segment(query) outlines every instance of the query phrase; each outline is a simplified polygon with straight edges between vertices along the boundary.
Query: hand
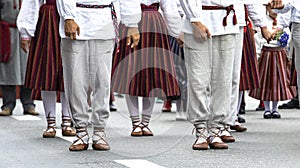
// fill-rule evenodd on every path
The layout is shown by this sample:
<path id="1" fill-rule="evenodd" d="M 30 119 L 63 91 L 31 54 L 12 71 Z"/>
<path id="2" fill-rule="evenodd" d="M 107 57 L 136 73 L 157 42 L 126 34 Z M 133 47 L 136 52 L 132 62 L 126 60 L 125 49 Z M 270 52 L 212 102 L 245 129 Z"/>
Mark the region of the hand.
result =
<path id="1" fill-rule="evenodd" d="M 29 50 L 31 40 L 29 39 L 21 39 L 21 48 L 26 54 Z"/>
<path id="2" fill-rule="evenodd" d="M 201 43 L 207 40 L 207 38 L 211 38 L 211 34 L 207 27 L 200 22 L 192 22 L 193 28 L 193 32 L 194 38 L 197 42 L 201 42 Z"/>
<path id="3" fill-rule="evenodd" d="M 65 32 L 65 34 L 68 38 L 69 36 L 71 40 L 76 40 L 76 32 L 79 37 L 80 33 L 80 28 L 77 24 L 73 19 L 68 19 L 66 20 L 65 21 L 65 28 L 64 26 Z"/>
<path id="4" fill-rule="evenodd" d="M 266 28 L 268 27 L 261 27 L 261 32 L 264 39 L 267 40 L 268 43 L 273 39 L 272 36 L 271 32 Z"/>
<path id="5" fill-rule="evenodd" d="M 268 6 L 269 4 L 271 8 L 274 9 L 280 9 L 284 8 L 284 3 L 283 5 L 282 0 L 270 0 Z"/>
<path id="6" fill-rule="evenodd" d="M 140 38 L 140 34 L 138 28 L 132 27 L 128 28 L 128 29 L 126 41 L 126 44 L 129 45 L 131 45 L 131 49 L 132 48 L 138 45 Z"/>
<path id="7" fill-rule="evenodd" d="M 184 35 L 182 32 L 177 39 L 176 37 L 176 40 L 180 47 L 183 47 L 184 41 Z"/>
<path id="8" fill-rule="evenodd" d="M 276 34 L 280 31 L 282 31 L 282 29 L 281 29 L 275 28 L 277 29 L 273 29 L 273 31 L 271 33 L 271 38 L 274 39 L 275 39 Z"/>

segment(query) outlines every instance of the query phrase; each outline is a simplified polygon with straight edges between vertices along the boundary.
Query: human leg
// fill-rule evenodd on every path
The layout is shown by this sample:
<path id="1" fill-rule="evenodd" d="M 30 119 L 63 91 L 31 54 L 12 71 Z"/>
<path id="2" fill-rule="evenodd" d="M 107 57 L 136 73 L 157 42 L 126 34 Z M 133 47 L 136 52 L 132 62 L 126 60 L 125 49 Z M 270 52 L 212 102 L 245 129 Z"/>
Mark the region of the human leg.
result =
<path id="1" fill-rule="evenodd" d="M 16 102 L 16 86 L 10 85 L 1 85 L 2 93 L 3 105 L 1 107 L 2 111 L 0 112 L 0 116 L 7 116 L 12 115 L 13 109 L 15 108 Z"/>

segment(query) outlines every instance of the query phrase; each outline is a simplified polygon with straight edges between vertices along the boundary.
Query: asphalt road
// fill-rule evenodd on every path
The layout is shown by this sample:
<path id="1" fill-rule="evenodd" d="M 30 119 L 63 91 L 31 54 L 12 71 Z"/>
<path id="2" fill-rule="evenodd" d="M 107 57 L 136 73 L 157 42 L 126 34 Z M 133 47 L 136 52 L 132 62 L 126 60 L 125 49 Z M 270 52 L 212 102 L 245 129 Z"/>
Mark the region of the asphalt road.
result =
<path id="1" fill-rule="evenodd" d="M 124 98 L 117 98 L 116 103 L 119 109 L 119 112 L 112 112 L 106 132 L 108 141 L 111 146 L 111 150 L 107 152 L 93 151 L 90 144 L 89 150 L 81 152 L 70 152 L 68 148 L 73 138 L 62 138 L 58 129 L 57 131 L 57 137 L 50 139 L 42 138 L 42 133 L 46 126 L 46 122 L 41 101 L 36 101 L 37 109 L 41 114 L 37 117 L 25 116 L 22 115 L 22 108 L 19 101 L 12 117 L 0 117 L 0 168 L 16 168 L 20 167 L 33 168 L 39 167 L 46 168 L 74 167 L 83 168 L 103 167 L 108 168 L 129 167 L 133 168 L 156 167 L 180 168 L 185 167 L 214 168 L 244 168 L 300 168 L 300 109 L 284 110 L 280 110 L 283 119 L 275 119 L 267 120 L 262 118 L 262 112 L 254 111 L 259 101 L 246 97 L 246 115 L 242 115 L 248 120 L 245 124 L 248 128 L 247 132 L 241 133 L 231 132 L 236 139 L 236 143 L 231 143 L 228 150 L 218 150 L 194 151 L 191 147 L 195 140 L 195 136 L 192 133 L 192 125 L 187 121 L 175 121 L 175 113 L 160 113 L 162 103 L 156 103 L 150 127 L 156 136 L 150 137 L 130 137 L 131 128 L 131 124 Z M 61 120 L 59 112 L 57 115 L 57 125 L 59 128 Z M 60 104 L 57 104 L 57 111 L 60 112 Z"/>

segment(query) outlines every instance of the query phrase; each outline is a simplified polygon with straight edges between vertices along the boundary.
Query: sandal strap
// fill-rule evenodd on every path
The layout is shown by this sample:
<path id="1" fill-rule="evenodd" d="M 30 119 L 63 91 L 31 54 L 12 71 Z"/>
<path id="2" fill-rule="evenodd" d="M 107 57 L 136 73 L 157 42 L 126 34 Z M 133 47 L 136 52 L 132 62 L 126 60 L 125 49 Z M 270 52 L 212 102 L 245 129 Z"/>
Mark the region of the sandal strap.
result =
<path id="1" fill-rule="evenodd" d="M 93 142 L 94 143 L 96 143 L 100 141 L 101 140 L 106 144 L 108 144 L 108 142 L 104 139 L 106 136 L 105 132 L 103 132 L 103 136 L 96 134 L 93 135 L 99 137 L 99 139 L 98 140 Z"/>
<path id="2" fill-rule="evenodd" d="M 205 135 L 204 134 L 206 130 L 206 128 L 193 128 L 192 133 L 193 135 L 195 131 L 196 132 L 196 136 L 199 138 L 200 137 L 205 139 L 208 137 Z"/>
<path id="3" fill-rule="evenodd" d="M 88 136 L 87 132 L 82 136 L 80 137 L 77 133 L 76 137 L 77 139 L 73 141 L 73 144 L 78 143 L 76 142 L 81 141 L 83 144 L 87 144 L 89 142 L 85 143 L 85 140 L 84 142 L 83 137 Z M 82 132 L 83 132 L 83 131 L 82 130 Z"/>
<path id="4" fill-rule="evenodd" d="M 146 129 L 149 131 L 151 131 L 148 126 L 148 125 L 143 124 L 145 123 L 140 123 L 140 125 L 138 125 L 143 131 L 144 127 Z"/>

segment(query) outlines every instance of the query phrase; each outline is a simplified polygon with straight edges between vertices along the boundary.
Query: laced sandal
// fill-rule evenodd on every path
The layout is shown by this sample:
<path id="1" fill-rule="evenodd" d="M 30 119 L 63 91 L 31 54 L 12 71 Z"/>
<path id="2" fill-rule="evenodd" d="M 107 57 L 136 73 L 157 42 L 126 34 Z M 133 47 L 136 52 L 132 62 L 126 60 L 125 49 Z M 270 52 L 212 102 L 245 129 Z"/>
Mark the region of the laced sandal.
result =
<path id="1" fill-rule="evenodd" d="M 219 136 L 220 134 L 220 129 L 218 129 L 218 132 L 213 132 L 212 130 L 213 135 L 212 135 L 207 138 L 208 144 L 211 150 L 212 149 L 228 149 L 228 145 L 222 141 L 221 137 Z"/>
<path id="2" fill-rule="evenodd" d="M 142 129 L 142 135 L 145 136 L 153 136 L 153 133 L 148 126 L 149 125 L 145 125 L 144 123 L 142 123 L 138 126 Z"/>
<path id="3" fill-rule="evenodd" d="M 230 128 L 226 126 L 225 126 L 220 130 L 220 134 L 221 136 L 220 137 L 224 143 L 225 142 L 230 143 L 231 142 L 235 142 L 235 138 L 231 135 L 228 129 Z"/>
<path id="4" fill-rule="evenodd" d="M 56 127 L 55 123 L 56 123 L 55 117 L 52 117 L 48 116 L 47 119 L 47 126 L 48 124 L 47 128 L 43 133 L 43 138 L 54 138 L 56 134 Z"/>
<path id="5" fill-rule="evenodd" d="M 104 132 L 100 132 L 98 133 L 94 133 L 93 137 L 93 141 L 92 148 L 95 150 L 105 151 L 110 150 L 110 147 L 108 143 L 105 139 L 106 136 Z"/>
<path id="6" fill-rule="evenodd" d="M 205 135 L 204 134 L 206 130 L 206 128 L 199 129 L 195 128 L 193 129 L 193 133 L 196 129 L 196 134 L 197 138 L 193 145 L 192 146 L 193 150 L 208 150 L 209 148 L 209 146 L 207 140 L 207 136 Z"/>
<path id="7" fill-rule="evenodd" d="M 75 136 L 76 134 L 76 130 L 72 127 L 71 126 L 72 121 L 71 120 L 70 118 L 66 119 L 67 118 L 63 117 L 61 126 L 62 130 L 62 135 L 65 136 Z"/>
<path id="8" fill-rule="evenodd" d="M 88 134 L 86 130 L 84 131 L 78 131 L 78 130 L 77 128 L 77 133 L 76 138 L 73 142 L 71 146 L 69 148 L 70 151 L 80 151 L 87 150 L 88 148 L 88 144 L 89 146 L 88 142 L 89 142 Z M 83 133 L 83 135 L 81 136 L 78 135 L 81 133 Z M 87 140 L 85 142 L 84 138 L 86 138 L 87 136 Z"/>
<path id="9" fill-rule="evenodd" d="M 138 137 L 139 136 L 143 136 L 143 132 L 141 127 L 138 125 L 133 125 L 133 129 L 131 133 L 131 136 Z"/>
<path id="10" fill-rule="evenodd" d="M 47 128 L 43 133 L 43 138 L 55 138 L 56 134 L 56 131 L 54 126 L 48 126 Z"/>

